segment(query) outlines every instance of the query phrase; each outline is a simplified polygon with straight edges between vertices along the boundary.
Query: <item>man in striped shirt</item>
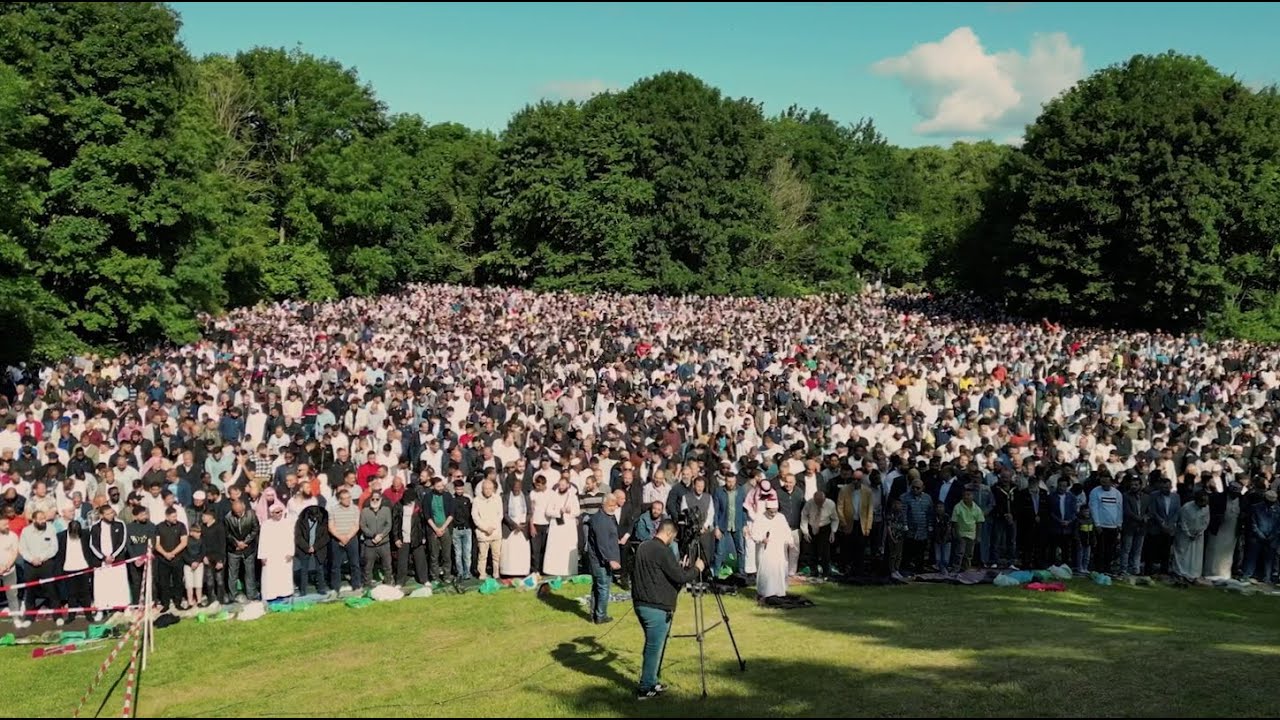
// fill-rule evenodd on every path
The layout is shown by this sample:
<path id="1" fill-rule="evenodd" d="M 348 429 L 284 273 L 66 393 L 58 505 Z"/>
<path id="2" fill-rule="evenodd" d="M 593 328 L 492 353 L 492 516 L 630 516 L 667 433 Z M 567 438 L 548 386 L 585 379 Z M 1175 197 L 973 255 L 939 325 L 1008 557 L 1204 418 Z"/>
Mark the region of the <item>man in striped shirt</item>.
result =
<path id="1" fill-rule="evenodd" d="M 579 505 L 581 510 L 579 532 L 579 552 L 580 562 L 585 563 L 587 558 L 588 526 L 590 517 L 600 511 L 603 506 L 605 495 L 600 491 L 598 482 L 593 473 L 585 477 L 583 489 L 579 496 Z"/>

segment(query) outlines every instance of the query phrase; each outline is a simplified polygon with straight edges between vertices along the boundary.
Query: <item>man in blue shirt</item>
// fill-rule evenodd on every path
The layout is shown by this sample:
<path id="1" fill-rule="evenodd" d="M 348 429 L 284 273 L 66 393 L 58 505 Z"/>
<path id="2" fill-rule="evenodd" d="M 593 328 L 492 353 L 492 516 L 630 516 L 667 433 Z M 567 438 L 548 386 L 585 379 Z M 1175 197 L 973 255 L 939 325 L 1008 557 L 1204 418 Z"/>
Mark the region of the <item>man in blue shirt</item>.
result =
<path id="1" fill-rule="evenodd" d="M 614 517 L 618 507 L 617 499 L 612 495 L 607 495 L 604 499 L 602 510 L 591 515 L 588 521 L 588 562 L 592 578 L 592 600 L 591 609 L 592 621 L 598 625 L 612 622 L 612 618 L 608 616 L 608 606 L 613 572 L 621 569 L 621 559 L 617 521 Z"/>

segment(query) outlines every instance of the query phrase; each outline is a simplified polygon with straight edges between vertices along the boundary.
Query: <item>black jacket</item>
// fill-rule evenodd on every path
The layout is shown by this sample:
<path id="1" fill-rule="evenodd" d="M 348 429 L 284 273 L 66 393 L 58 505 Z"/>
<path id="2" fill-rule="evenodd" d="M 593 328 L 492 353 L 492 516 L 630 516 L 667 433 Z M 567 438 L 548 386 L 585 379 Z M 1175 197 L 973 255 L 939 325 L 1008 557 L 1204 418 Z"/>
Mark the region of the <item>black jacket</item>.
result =
<path id="1" fill-rule="evenodd" d="M 590 565 L 594 567 L 610 568 L 610 562 L 621 562 L 618 524 L 612 514 L 604 512 L 603 509 L 590 516 L 588 523 L 588 557 Z"/>
<path id="2" fill-rule="evenodd" d="M 295 545 L 299 556 L 310 554 L 308 549 L 314 549 L 314 555 L 322 564 L 327 560 L 330 537 L 328 527 L 329 520 L 327 511 L 322 507 L 315 505 L 303 509 L 295 524 Z M 314 546 L 310 541 L 310 533 L 309 522 L 313 520 L 317 523 Z"/>
<path id="3" fill-rule="evenodd" d="M 527 529 L 528 521 L 528 517 L 526 519 L 524 523 L 515 523 L 508 515 L 509 503 L 511 495 L 509 491 L 504 493 L 502 497 L 503 521 L 503 526 L 510 530 L 514 530 L 518 527 Z M 529 510 L 530 506 L 529 499 L 529 495 L 526 491 L 521 493 L 524 500 L 526 511 L 526 516 L 529 515 Z"/>
<path id="4" fill-rule="evenodd" d="M 224 519 L 227 539 L 227 552 L 231 554 L 256 556 L 256 546 L 260 529 L 256 514 L 251 510 L 247 510 L 239 520 L 233 513 L 228 513 Z M 235 542 L 242 542 L 248 545 L 246 549 L 238 552 L 235 548 Z"/>
<path id="5" fill-rule="evenodd" d="M 436 493 L 433 489 L 421 495 L 421 504 L 420 511 L 425 531 L 430 528 L 429 522 L 432 518 L 432 506 L 433 498 L 437 495 L 443 498 L 443 510 L 446 521 L 454 516 L 454 497 L 452 493 L 447 492 L 441 493 Z"/>
<path id="6" fill-rule="evenodd" d="M 392 506 L 392 521 L 391 540 L 396 543 L 404 541 L 409 548 L 420 547 L 425 541 L 425 522 L 420 511 L 421 505 L 416 503 L 413 507 L 410 530 L 410 539 L 403 538 L 403 523 L 405 506 L 398 503 Z"/>
<path id="7" fill-rule="evenodd" d="M 682 568 L 668 545 L 655 538 L 641 543 L 636 552 L 632 583 L 632 596 L 634 604 L 658 608 L 670 612 L 674 610 L 679 589 L 685 584 L 698 578 L 698 572 L 695 567 Z"/>
<path id="8" fill-rule="evenodd" d="M 100 567 L 105 563 L 110 563 L 122 557 L 126 548 L 127 529 L 125 523 L 117 519 L 111 523 L 111 546 L 113 550 L 109 557 L 105 556 L 101 547 L 100 530 L 99 526 L 103 521 L 94 524 L 87 530 L 88 538 L 86 557 L 90 566 L 95 568 Z"/>
<path id="9" fill-rule="evenodd" d="M 227 533 L 225 523 L 220 519 L 215 519 L 214 523 L 210 525 L 201 524 L 203 534 L 202 539 L 206 559 L 213 563 L 225 562 L 227 557 Z"/>

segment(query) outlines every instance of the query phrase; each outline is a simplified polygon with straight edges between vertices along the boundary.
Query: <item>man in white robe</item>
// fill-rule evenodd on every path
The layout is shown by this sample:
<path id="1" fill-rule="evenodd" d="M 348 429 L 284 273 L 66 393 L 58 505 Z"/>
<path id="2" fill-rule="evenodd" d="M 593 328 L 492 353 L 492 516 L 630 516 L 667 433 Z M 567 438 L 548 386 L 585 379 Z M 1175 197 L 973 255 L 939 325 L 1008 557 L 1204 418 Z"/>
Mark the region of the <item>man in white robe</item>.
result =
<path id="1" fill-rule="evenodd" d="M 284 505 L 277 502 L 270 507 L 269 518 L 262 526 L 257 557 L 263 562 L 262 581 L 262 600 L 269 601 L 290 596 L 293 592 L 293 569 L 292 562 L 295 549 L 294 523 L 292 518 L 286 518 Z"/>
<path id="2" fill-rule="evenodd" d="M 126 564 L 112 565 L 120 559 L 127 547 L 127 533 L 125 523 L 117 519 L 115 509 L 109 504 L 102 507 L 100 520 L 91 527 L 89 545 L 91 555 L 90 562 L 95 568 L 93 586 L 94 592 L 93 605 L 99 608 L 129 606 L 130 594 Z M 97 623 L 102 620 L 103 612 L 99 611 L 95 616 Z M 143 598 L 137 598 L 136 602 L 141 603 Z"/>
<path id="3" fill-rule="evenodd" d="M 778 502 L 775 497 L 766 501 L 764 514 L 752 523 L 749 531 L 757 546 L 757 595 L 760 600 L 770 597 L 785 596 L 787 592 L 787 582 L 788 566 L 787 551 L 794 543 L 792 532 L 785 518 L 778 513 Z"/>
<path id="4" fill-rule="evenodd" d="M 1209 524 L 1210 518 L 1207 493 L 1201 491 L 1196 493 L 1194 502 L 1183 505 L 1178 514 L 1177 526 L 1173 556 L 1173 574 L 1189 579 L 1194 579 L 1202 576 L 1204 555 L 1204 536 Z"/>
<path id="5" fill-rule="evenodd" d="M 504 528 L 499 565 L 499 575 L 506 577 L 517 576 L 522 577 L 529 574 L 531 567 L 531 551 L 529 539 L 527 538 L 529 502 L 528 496 L 524 493 L 522 479 L 515 477 L 511 490 L 504 500 Z"/>
<path id="6" fill-rule="evenodd" d="M 543 566 L 543 574 L 554 576 L 566 576 L 578 574 L 578 524 L 577 519 L 581 512 L 577 494 L 572 488 L 568 475 L 562 475 L 558 478 L 555 491 L 549 493 L 545 505 L 545 513 L 548 523 L 548 534 Z"/>

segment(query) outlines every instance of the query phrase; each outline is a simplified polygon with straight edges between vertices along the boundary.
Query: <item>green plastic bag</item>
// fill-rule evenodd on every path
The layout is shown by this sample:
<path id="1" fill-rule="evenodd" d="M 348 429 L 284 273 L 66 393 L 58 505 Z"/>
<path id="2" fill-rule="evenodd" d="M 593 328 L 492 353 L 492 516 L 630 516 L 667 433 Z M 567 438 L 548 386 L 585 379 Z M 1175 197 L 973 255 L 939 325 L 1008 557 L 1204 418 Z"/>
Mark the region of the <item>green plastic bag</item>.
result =
<path id="1" fill-rule="evenodd" d="M 79 641 L 83 641 L 87 639 L 87 635 L 85 631 L 62 631 L 60 635 L 59 644 L 67 644 Z"/>
<path id="2" fill-rule="evenodd" d="M 344 603 L 348 608 L 357 609 L 363 608 L 373 604 L 373 600 L 367 597 L 353 597 L 345 599 Z"/>
<path id="3" fill-rule="evenodd" d="M 547 584 L 554 590 L 558 591 L 562 588 L 563 584 L 562 578 L 557 577 L 551 579 Z"/>
<path id="4" fill-rule="evenodd" d="M 87 638 L 93 640 L 105 638 L 108 630 L 107 626 L 100 624 L 92 624 L 88 626 L 86 633 Z"/>
<path id="5" fill-rule="evenodd" d="M 592 581 L 591 575 L 583 574 L 581 575 L 573 576 L 570 580 L 571 583 L 576 584 L 590 584 Z"/>
<path id="6" fill-rule="evenodd" d="M 479 593 L 485 595 L 490 595 L 495 593 L 500 589 L 500 585 L 496 579 L 490 577 L 485 579 L 478 590 Z"/>
<path id="7" fill-rule="evenodd" d="M 1 637 L 0 638 L 0 646 L 12 646 L 16 644 L 16 638 L 14 633 L 8 633 Z"/>

